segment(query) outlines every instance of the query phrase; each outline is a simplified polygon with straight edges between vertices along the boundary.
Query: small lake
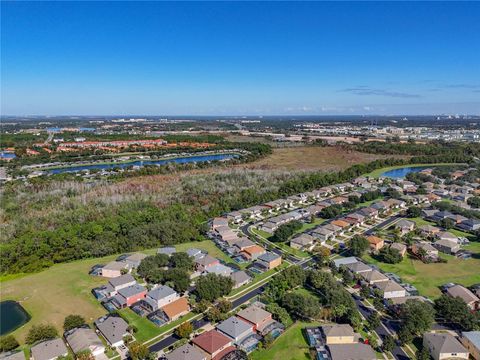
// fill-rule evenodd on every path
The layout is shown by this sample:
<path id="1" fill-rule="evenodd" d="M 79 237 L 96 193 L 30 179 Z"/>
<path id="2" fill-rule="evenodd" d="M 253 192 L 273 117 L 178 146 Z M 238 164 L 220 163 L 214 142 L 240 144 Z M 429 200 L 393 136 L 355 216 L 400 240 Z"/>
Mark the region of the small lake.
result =
<path id="1" fill-rule="evenodd" d="M 87 170 L 97 169 L 100 170 L 118 168 L 125 168 L 133 166 L 137 166 L 141 167 L 147 165 L 164 165 L 170 163 L 176 163 L 180 164 L 185 163 L 200 162 L 225 160 L 239 157 L 239 154 L 214 154 L 210 155 L 203 155 L 183 157 L 159 160 L 141 160 L 128 162 L 104 164 L 99 164 L 83 165 L 59 168 L 49 170 L 45 170 L 51 174 L 56 174 L 70 172 L 77 172 Z"/>
<path id="2" fill-rule="evenodd" d="M 419 166 L 417 167 L 404 167 L 390 170 L 383 173 L 379 176 L 384 177 L 394 178 L 396 179 L 403 178 L 408 174 L 414 172 L 419 172 L 425 169 L 432 168 L 432 166 Z"/>
<path id="3" fill-rule="evenodd" d="M 22 306 L 18 302 L 8 300 L 0 302 L 0 336 L 8 333 L 12 331 L 26 323 L 30 320 L 30 316 Z"/>

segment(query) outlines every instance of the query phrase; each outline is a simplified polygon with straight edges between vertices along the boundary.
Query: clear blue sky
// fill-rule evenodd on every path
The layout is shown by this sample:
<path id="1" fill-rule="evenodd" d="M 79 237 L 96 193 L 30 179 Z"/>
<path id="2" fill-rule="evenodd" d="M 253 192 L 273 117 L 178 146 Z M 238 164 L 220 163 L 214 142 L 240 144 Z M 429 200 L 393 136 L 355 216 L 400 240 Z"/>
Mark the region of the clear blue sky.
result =
<path id="1" fill-rule="evenodd" d="M 2 114 L 200 114 L 391 114 L 480 113 L 480 2 L 431 2 L 419 3 L 397 2 L 336 2 L 332 3 L 270 2 L 191 2 L 1 2 L 1 96 Z"/>

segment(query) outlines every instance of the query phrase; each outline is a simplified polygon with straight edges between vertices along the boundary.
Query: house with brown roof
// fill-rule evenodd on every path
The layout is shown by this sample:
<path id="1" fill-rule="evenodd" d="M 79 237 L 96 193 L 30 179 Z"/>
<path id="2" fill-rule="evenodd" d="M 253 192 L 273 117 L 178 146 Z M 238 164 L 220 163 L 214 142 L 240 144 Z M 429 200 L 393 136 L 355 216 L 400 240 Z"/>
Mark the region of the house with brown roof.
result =
<path id="1" fill-rule="evenodd" d="M 438 229 L 438 227 L 426 224 L 427 225 L 423 225 L 419 226 L 419 229 L 422 235 L 427 236 L 436 236 L 434 235 L 441 231 L 439 227 Z"/>
<path id="2" fill-rule="evenodd" d="M 260 255 L 267 253 L 266 252 L 266 250 L 262 247 L 256 244 L 245 248 L 239 253 L 249 261 L 257 259 Z"/>
<path id="3" fill-rule="evenodd" d="M 343 220 L 339 219 L 331 222 L 331 224 L 332 224 L 339 227 L 343 230 L 345 230 L 349 228 L 351 224 Z"/>
<path id="4" fill-rule="evenodd" d="M 370 235 L 372 236 L 368 236 L 367 239 L 370 245 L 370 249 L 373 251 L 379 251 L 384 245 L 384 240 L 376 236 Z"/>
<path id="5" fill-rule="evenodd" d="M 204 272 L 207 268 L 221 263 L 220 262 L 219 260 L 207 254 L 205 256 L 195 259 L 196 270 L 200 272 Z"/>
<path id="6" fill-rule="evenodd" d="M 207 360 L 214 359 L 221 353 L 225 350 L 229 348 L 233 349 L 232 344 L 232 340 L 228 337 L 215 330 L 210 330 L 199 335 L 195 337 L 192 341 L 193 345 L 207 354 Z"/>

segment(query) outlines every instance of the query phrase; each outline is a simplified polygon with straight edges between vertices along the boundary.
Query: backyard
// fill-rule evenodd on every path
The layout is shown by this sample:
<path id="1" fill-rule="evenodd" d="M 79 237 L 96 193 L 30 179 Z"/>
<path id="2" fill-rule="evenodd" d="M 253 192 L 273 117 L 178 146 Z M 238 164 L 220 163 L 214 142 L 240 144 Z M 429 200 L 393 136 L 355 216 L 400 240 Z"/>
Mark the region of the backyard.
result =
<path id="1" fill-rule="evenodd" d="M 266 349 L 255 351 L 251 354 L 251 360 L 287 359 L 294 360 L 304 360 L 311 359 L 309 347 L 301 329 L 311 326 L 317 326 L 320 324 L 318 323 L 297 322 L 286 330 L 273 344 L 269 349 Z"/>

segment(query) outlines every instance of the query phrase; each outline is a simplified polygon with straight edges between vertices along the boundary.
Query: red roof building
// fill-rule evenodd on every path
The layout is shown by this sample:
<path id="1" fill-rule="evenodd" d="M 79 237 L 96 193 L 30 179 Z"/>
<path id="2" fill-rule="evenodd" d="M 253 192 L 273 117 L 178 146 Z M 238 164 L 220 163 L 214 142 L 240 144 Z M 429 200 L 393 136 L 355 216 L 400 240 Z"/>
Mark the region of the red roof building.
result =
<path id="1" fill-rule="evenodd" d="M 201 334 L 193 339 L 192 342 L 195 346 L 203 351 L 209 355 L 209 359 L 214 359 L 218 355 L 228 348 L 232 346 L 232 340 L 226 336 L 220 333 L 215 330 L 211 330 Z"/>

